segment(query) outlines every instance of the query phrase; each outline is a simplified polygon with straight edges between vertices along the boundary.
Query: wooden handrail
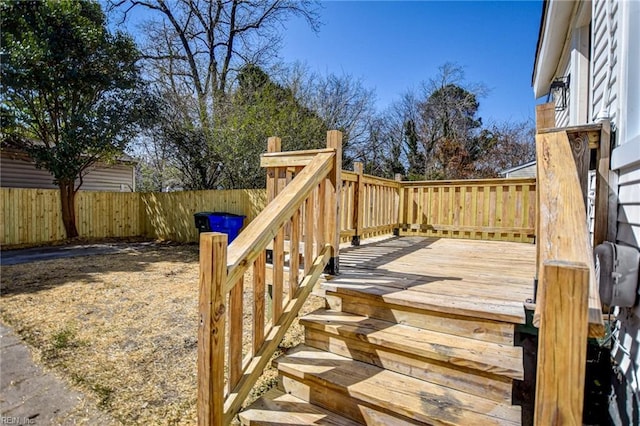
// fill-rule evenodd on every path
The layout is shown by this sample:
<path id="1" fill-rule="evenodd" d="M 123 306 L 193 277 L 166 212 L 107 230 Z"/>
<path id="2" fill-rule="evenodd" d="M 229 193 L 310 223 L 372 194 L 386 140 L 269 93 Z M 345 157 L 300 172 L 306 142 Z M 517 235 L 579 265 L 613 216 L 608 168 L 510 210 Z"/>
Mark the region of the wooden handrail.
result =
<path id="1" fill-rule="evenodd" d="M 274 238 L 279 228 L 289 219 L 311 192 L 327 175 L 332 168 L 335 153 L 319 153 L 311 162 L 294 180 L 291 184 L 286 186 L 255 220 L 250 223 L 229 247 L 227 260 L 228 270 L 227 286 L 223 289 L 228 292 L 237 281 L 246 271 L 257 257 Z"/>
<path id="2" fill-rule="evenodd" d="M 325 148 L 321 149 L 284 152 L 269 152 L 261 155 L 261 167 L 295 167 L 306 166 L 315 158 L 317 154 L 335 152 L 335 150 L 331 148 Z"/>
<path id="3" fill-rule="evenodd" d="M 332 130 L 326 135 L 329 149 L 291 153 L 289 166 L 286 154 L 272 155 L 282 161 L 268 170 L 268 189 L 270 203 L 240 234 L 227 248 L 227 234 L 205 233 L 201 235 L 200 256 L 200 294 L 199 305 L 200 319 L 198 353 L 198 423 L 204 426 L 229 424 L 272 356 L 325 267 L 338 264 L 338 231 L 335 218 L 339 213 L 340 200 L 335 190 L 339 190 L 340 177 L 341 133 Z M 251 345 L 242 338 L 248 328 L 245 322 L 245 300 L 247 291 L 252 302 L 251 329 Z M 268 140 L 268 148 L 271 152 L 279 150 L 280 138 L 273 137 Z M 288 274 L 285 278 L 285 235 L 288 239 Z M 272 266 L 266 263 L 266 247 L 273 249 Z M 252 287 L 245 287 L 249 282 L 245 274 L 252 267 Z M 271 274 L 270 288 L 267 292 L 267 274 Z M 301 158 L 305 158 L 306 166 L 298 164 Z M 304 258 L 304 272 L 299 268 Z"/>
<path id="4" fill-rule="evenodd" d="M 538 291 L 534 324 L 539 324 L 538 369 L 534 420 L 536 425 L 561 424 L 582 424 L 584 386 L 586 362 L 586 349 L 590 314 L 594 323 L 602 323 L 585 210 L 577 169 L 566 132 L 542 133 L 536 136 L 538 195 L 539 199 L 537 248 L 538 252 Z"/>
<path id="5" fill-rule="evenodd" d="M 536 181 L 532 178 L 487 178 L 483 179 L 474 179 L 452 180 L 440 180 L 418 181 L 402 181 L 402 187 L 410 187 L 433 186 L 431 187 L 440 186 L 473 186 L 493 184 L 499 185 L 504 183 L 509 184 L 529 184 L 533 181 Z"/>

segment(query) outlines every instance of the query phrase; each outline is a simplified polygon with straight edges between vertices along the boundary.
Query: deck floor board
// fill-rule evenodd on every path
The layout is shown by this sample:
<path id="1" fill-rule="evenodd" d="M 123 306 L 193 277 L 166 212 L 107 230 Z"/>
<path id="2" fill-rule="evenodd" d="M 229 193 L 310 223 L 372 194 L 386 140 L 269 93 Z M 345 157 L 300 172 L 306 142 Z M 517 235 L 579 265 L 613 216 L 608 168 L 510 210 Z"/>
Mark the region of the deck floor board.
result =
<path id="1" fill-rule="evenodd" d="M 524 301 L 533 297 L 533 284 L 535 273 L 535 245 L 526 243 L 416 237 L 396 237 L 373 242 L 362 246 L 341 249 L 340 258 L 341 273 L 327 283 L 326 288 L 350 292 L 362 291 L 380 296 L 391 303 L 406 304 L 406 299 L 413 300 L 420 306 L 444 312 L 448 309 L 477 313 L 480 317 L 499 320 L 507 320 L 517 323 L 524 323 Z"/>

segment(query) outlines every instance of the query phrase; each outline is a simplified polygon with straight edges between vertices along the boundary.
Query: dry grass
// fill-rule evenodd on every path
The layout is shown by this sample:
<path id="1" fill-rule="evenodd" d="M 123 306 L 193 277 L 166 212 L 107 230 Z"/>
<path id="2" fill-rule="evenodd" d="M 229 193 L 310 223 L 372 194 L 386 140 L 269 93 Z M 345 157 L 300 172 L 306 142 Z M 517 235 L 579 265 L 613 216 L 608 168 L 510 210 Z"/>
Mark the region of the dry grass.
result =
<path id="1" fill-rule="evenodd" d="M 196 424 L 196 386 L 198 267 L 198 247 L 185 245 L 178 246 L 164 245 L 124 254 L 82 257 L 3 267 L 1 281 L 2 301 L 0 315 L 34 350 L 37 361 L 57 372 L 73 386 L 83 392 L 100 408 L 124 424 Z M 252 392 L 251 399 L 268 389 L 275 383 L 276 372 L 272 368 L 265 373 Z M 283 341 L 282 347 L 293 347 L 302 340 L 303 330 L 296 322 Z M 302 311 L 307 312 L 323 305 L 323 300 L 312 295 Z"/>

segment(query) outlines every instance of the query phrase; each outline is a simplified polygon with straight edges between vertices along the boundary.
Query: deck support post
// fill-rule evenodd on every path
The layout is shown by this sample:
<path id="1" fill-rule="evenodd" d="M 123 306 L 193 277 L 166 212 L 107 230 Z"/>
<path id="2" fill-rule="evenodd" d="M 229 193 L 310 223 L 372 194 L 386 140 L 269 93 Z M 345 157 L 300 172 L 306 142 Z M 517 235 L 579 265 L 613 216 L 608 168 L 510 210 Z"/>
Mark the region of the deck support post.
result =
<path id="1" fill-rule="evenodd" d="M 611 150 L 610 131 L 610 122 L 607 120 L 602 122 L 602 127 L 596 157 L 597 164 L 596 175 L 595 208 L 593 243 L 593 248 L 607 240 L 613 241 L 613 235 L 610 236 L 608 219 L 611 211 L 615 212 L 617 209 L 611 209 L 610 204 L 616 204 L 609 201 L 616 199 L 615 192 L 611 198 L 610 182 L 610 154 Z"/>
<path id="2" fill-rule="evenodd" d="M 325 273 L 332 275 L 337 275 L 339 271 L 340 219 L 340 205 L 342 185 L 341 177 L 342 161 L 342 132 L 335 130 L 331 130 L 327 132 L 327 148 L 331 148 L 335 149 L 335 153 L 333 169 L 328 176 L 328 185 L 326 193 L 327 209 L 325 222 L 324 241 L 332 246 L 332 253 L 328 263 L 325 269 Z"/>
<path id="3" fill-rule="evenodd" d="M 363 164 L 362 162 L 354 162 L 353 168 L 357 176 L 354 188 L 353 217 L 352 222 L 356 233 L 352 237 L 352 246 L 359 246 L 360 244 L 361 233 L 363 228 L 364 200 Z"/>
<path id="4" fill-rule="evenodd" d="M 267 205 L 274 199 L 278 191 L 278 181 L 280 173 L 279 168 L 275 167 L 268 167 L 266 170 L 266 179 Z M 266 304 L 267 318 L 271 319 L 273 314 L 273 286 L 272 281 L 267 285 Z M 276 136 L 267 138 L 267 153 L 281 152 L 281 139 Z M 273 265 L 274 262 L 272 249 L 265 249 L 266 263 Z"/>
<path id="5" fill-rule="evenodd" d="M 198 333 L 198 375 L 197 406 L 198 424 L 202 426 L 222 426 L 224 416 L 224 369 L 226 308 L 223 290 L 227 277 L 227 235 L 222 233 L 201 233 L 200 238 L 199 311 L 200 319 Z"/>

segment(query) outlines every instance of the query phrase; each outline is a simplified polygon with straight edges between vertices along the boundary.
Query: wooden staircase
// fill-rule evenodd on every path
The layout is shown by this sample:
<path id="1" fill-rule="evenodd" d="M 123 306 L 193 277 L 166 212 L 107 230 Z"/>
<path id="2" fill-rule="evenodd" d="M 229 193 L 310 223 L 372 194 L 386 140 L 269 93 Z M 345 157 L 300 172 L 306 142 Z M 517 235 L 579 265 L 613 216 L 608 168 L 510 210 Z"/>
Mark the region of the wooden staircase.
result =
<path id="1" fill-rule="evenodd" d="M 522 348 L 513 346 L 514 324 L 522 321 L 497 312 L 491 319 L 491 309 L 483 308 L 476 313 L 464 306 L 457 308 L 449 302 L 444 310 L 422 304 L 415 291 L 398 289 L 391 297 L 384 297 L 385 290 L 377 291 L 375 286 L 364 284 L 360 287 L 329 281 L 325 285 L 328 308 L 307 315 L 300 320 L 305 327 L 305 344 L 297 347 L 275 361 L 279 374 L 279 386 L 265 395 L 239 415 L 243 425 L 308 424 L 337 425 L 367 424 L 372 425 L 425 424 L 442 425 L 508 425 L 521 423 L 521 408 L 511 404 L 513 380 L 523 380 Z"/>

